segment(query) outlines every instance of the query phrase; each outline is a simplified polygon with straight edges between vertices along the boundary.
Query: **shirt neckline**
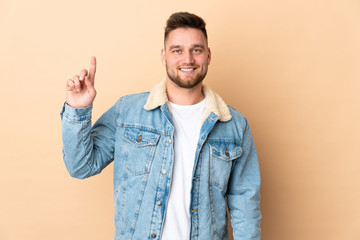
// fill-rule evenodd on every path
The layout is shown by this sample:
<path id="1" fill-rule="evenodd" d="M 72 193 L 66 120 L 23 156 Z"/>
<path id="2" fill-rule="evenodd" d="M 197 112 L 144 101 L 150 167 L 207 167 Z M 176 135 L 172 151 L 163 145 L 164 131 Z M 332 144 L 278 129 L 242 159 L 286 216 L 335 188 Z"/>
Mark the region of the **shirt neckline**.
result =
<path id="1" fill-rule="evenodd" d="M 169 105 L 173 108 L 178 109 L 190 109 L 199 108 L 205 105 L 206 103 L 206 98 L 203 99 L 203 100 L 195 104 L 191 105 L 181 105 L 173 103 L 169 101 Z"/>

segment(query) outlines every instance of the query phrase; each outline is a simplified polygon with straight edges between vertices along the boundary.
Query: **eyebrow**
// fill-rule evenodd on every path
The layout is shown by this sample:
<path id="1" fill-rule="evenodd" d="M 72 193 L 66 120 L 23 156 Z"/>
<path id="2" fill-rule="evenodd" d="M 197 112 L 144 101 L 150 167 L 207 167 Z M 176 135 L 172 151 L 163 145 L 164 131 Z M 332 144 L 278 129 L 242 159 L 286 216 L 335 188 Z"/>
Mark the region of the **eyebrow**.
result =
<path id="1" fill-rule="evenodd" d="M 205 49 L 204 45 L 202 44 L 193 44 L 192 47 L 194 48 L 198 48 Z M 173 45 L 169 47 L 169 51 L 170 50 L 178 48 L 181 48 L 181 46 L 179 45 Z"/>
<path id="2" fill-rule="evenodd" d="M 171 50 L 175 48 L 180 48 L 180 45 L 173 45 L 171 46 L 170 46 L 169 50 Z"/>
<path id="3" fill-rule="evenodd" d="M 200 44 L 194 44 L 193 47 L 196 48 L 200 48 L 205 49 L 204 45 Z"/>

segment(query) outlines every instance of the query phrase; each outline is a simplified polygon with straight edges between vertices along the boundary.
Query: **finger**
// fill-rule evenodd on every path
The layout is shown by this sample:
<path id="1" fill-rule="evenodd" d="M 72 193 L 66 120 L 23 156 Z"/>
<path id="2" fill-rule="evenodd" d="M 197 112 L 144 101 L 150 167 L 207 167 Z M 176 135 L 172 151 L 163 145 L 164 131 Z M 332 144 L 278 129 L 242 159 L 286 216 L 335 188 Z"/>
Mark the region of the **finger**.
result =
<path id="1" fill-rule="evenodd" d="M 93 82 L 89 80 L 89 77 L 86 77 L 84 82 L 88 91 L 90 95 L 95 97 L 96 95 L 96 90 L 95 90 Z"/>
<path id="2" fill-rule="evenodd" d="M 84 80 L 85 78 L 88 74 L 88 73 L 87 69 L 83 69 L 80 73 L 79 77 L 80 76 L 79 80 L 80 78 L 80 81 Z"/>
<path id="3" fill-rule="evenodd" d="M 94 81 L 93 83 L 90 79 L 90 77 L 85 77 L 84 83 L 87 88 L 94 88 Z"/>
<path id="4" fill-rule="evenodd" d="M 74 87 L 75 85 L 75 90 L 76 92 L 80 92 L 81 88 L 80 81 L 79 82 L 79 77 L 80 76 L 76 75 L 73 77 Z"/>
<path id="5" fill-rule="evenodd" d="M 74 83 L 72 79 L 68 79 L 67 81 L 66 90 L 69 91 L 73 91 L 74 89 Z"/>
<path id="6" fill-rule="evenodd" d="M 93 57 L 91 57 L 90 65 L 89 74 L 89 80 L 93 82 L 95 77 L 96 69 L 96 59 L 94 55 Z"/>

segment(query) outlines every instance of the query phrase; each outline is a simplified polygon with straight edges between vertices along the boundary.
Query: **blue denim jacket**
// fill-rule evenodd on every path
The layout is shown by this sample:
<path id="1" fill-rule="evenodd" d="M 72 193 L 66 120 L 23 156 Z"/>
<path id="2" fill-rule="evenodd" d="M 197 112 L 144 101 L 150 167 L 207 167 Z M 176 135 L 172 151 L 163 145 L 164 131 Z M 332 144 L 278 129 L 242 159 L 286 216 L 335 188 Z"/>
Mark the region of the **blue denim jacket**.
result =
<path id="1" fill-rule="evenodd" d="M 116 104 L 101 116 L 95 124 L 91 127 L 91 107 L 83 109 L 72 108 L 65 104 L 61 113 L 63 138 L 63 158 L 70 175 L 77 178 L 86 178 L 99 173 L 114 160 L 114 191 L 115 213 L 115 239 L 129 240 L 160 239 L 164 220 L 172 177 L 172 169 L 174 157 L 173 139 L 174 131 L 171 114 L 168 108 L 165 81 L 155 86 L 150 92 L 124 96 L 118 100 Z M 235 240 L 260 239 L 260 175 L 256 151 L 247 120 L 236 110 L 227 106 L 219 96 L 204 85 L 203 92 L 207 99 L 204 116 L 194 161 L 190 208 L 191 218 L 190 240 L 228 239 L 227 215 L 226 208 L 228 204 Z"/>

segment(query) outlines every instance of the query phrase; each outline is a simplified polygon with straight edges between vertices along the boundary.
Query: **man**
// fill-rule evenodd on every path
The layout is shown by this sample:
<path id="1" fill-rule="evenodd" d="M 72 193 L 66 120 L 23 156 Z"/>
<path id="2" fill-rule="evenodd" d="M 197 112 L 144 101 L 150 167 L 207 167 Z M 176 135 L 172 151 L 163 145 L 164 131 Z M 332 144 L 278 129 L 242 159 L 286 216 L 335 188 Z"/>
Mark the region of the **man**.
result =
<path id="1" fill-rule="evenodd" d="M 166 79 L 157 85 L 148 93 L 135 94 L 122 97 L 91 128 L 91 107 L 96 94 L 94 87 L 96 67 L 96 58 L 92 57 L 89 72 L 85 70 L 67 82 L 67 100 L 62 112 L 63 150 L 65 164 L 72 177 L 85 178 L 100 173 L 110 162 L 114 161 L 115 239 L 152 239 L 173 240 L 197 239 L 201 240 L 220 239 L 228 239 L 226 208 L 228 204 L 233 229 L 234 239 L 260 239 L 260 179 L 259 168 L 254 144 L 247 121 L 240 113 L 225 104 L 221 98 L 202 83 L 206 75 L 211 58 L 204 21 L 199 16 L 181 11 L 170 16 L 165 29 L 164 48 L 161 52 L 162 60 L 167 72 Z"/>

